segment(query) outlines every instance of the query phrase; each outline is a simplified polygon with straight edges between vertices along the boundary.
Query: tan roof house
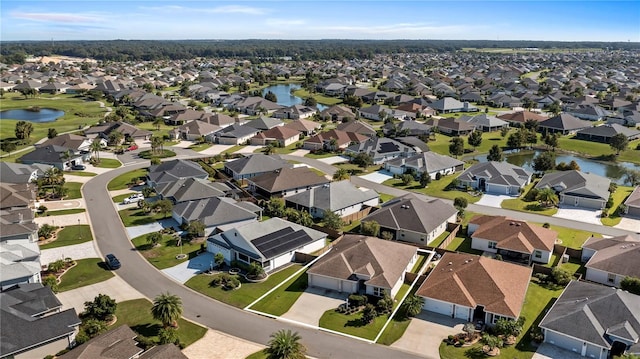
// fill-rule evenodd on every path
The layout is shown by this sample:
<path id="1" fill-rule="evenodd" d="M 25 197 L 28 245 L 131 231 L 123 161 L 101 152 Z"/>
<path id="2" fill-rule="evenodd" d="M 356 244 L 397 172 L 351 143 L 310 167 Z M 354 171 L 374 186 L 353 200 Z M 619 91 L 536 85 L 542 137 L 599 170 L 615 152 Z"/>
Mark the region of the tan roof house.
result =
<path id="1" fill-rule="evenodd" d="M 298 167 L 294 168 L 284 168 L 260 175 L 249 179 L 249 190 L 253 192 L 268 198 L 272 196 L 285 197 L 330 183 L 331 181 L 325 177 L 319 175 L 308 167 Z"/>
<path id="2" fill-rule="evenodd" d="M 281 147 L 285 147 L 290 145 L 294 143 L 300 139 L 301 133 L 297 130 L 290 128 L 282 126 L 277 126 L 265 131 L 261 132 L 257 134 L 251 138 L 251 145 L 267 145 L 271 143 L 274 143 Z"/>

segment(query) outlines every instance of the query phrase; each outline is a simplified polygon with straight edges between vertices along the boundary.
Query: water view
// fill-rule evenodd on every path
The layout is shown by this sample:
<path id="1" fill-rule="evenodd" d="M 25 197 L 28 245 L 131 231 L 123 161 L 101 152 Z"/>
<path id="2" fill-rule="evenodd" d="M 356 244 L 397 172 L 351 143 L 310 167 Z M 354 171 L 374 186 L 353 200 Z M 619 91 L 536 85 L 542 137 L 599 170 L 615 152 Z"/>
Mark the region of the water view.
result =
<path id="1" fill-rule="evenodd" d="M 41 108 L 37 111 L 22 109 L 16 109 L 12 110 L 0 111 L 0 119 L 22 120 L 27 121 L 41 123 L 54 121 L 64 115 L 64 111 L 54 109 L 46 108 Z"/>
<path id="2" fill-rule="evenodd" d="M 261 92 L 263 96 L 269 91 L 273 92 L 277 98 L 277 104 L 284 106 L 290 106 L 304 103 L 304 99 L 297 96 L 292 95 L 291 92 L 301 88 L 301 86 L 296 84 L 279 84 L 277 85 L 273 85 L 266 88 Z M 322 111 L 328 107 L 321 104 L 317 104 L 318 111 Z"/>
<path id="3" fill-rule="evenodd" d="M 581 171 L 591 173 L 609 178 L 618 184 L 623 185 L 630 185 L 630 183 L 626 182 L 624 177 L 627 170 L 640 170 L 640 166 L 633 163 L 625 162 L 615 162 L 596 161 L 576 156 L 564 154 L 556 154 L 556 164 L 563 162 L 568 163 L 574 160 L 580 167 Z M 538 155 L 541 151 L 530 151 L 510 152 L 506 151 L 505 154 L 506 161 L 510 163 L 524 168 L 533 172 L 533 158 Z M 487 162 L 486 154 L 473 157 L 481 162 Z"/>

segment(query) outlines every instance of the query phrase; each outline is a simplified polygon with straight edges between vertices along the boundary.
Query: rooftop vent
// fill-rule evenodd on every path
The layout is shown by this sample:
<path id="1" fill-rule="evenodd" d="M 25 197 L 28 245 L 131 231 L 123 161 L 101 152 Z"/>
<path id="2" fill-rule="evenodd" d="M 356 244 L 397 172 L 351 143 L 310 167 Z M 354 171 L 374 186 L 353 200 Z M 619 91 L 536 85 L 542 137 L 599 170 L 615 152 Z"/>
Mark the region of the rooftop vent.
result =
<path id="1" fill-rule="evenodd" d="M 452 265 L 453 263 L 452 262 L 448 262 L 448 265 Z"/>

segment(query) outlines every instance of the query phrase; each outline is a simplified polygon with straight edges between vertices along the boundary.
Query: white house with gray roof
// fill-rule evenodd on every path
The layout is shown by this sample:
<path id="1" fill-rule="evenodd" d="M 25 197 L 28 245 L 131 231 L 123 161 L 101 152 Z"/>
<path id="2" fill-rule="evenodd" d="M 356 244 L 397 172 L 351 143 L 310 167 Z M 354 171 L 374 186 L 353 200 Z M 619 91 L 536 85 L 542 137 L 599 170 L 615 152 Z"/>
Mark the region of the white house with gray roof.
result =
<path id="1" fill-rule="evenodd" d="M 224 169 L 225 172 L 236 180 L 248 179 L 265 173 L 269 173 L 282 168 L 291 168 L 294 166 L 276 155 L 253 154 L 242 158 L 224 163 Z"/>
<path id="2" fill-rule="evenodd" d="M 147 174 L 148 184 L 153 187 L 163 183 L 174 182 L 180 179 L 193 178 L 207 179 L 209 174 L 196 163 L 192 161 L 180 159 L 175 160 L 165 161 L 158 165 L 150 166 L 149 169 L 149 173 Z"/>
<path id="3" fill-rule="evenodd" d="M 587 280 L 610 286 L 620 287 L 620 282 L 626 277 L 635 277 L 640 278 L 640 240 L 635 239 L 629 235 L 610 238 L 601 238 L 591 237 L 583 244 L 582 253 L 582 260 L 586 269 L 585 278 Z"/>
<path id="4" fill-rule="evenodd" d="M 170 199 L 174 204 L 187 201 L 196 200 L 214 197 L 225 197 L 232 189 L 227 185 L 220 182 L 211 182 L 206 179 L 190 177 L 190 178 L 179 179 L 174 182 L 168 182 L 157 185 L 155 189 L 162 199 Z"/>
<path id="5" fill-rule="evenodd" d="M 41 283 L 41 278 L 40 273 L 41 269 L 40 254 L 40 250 L 37 243 L 27 240 L 17 240 L 9 242 L 0 242 L 0 288 L 2 291 L 17 284 L 26 283 Z"/>
<path id="6" fill-rule="evenodd" d="M 232 225 L 237 226 L 257 221 L 261 214 L 262 208 L 250 202 L 237 202 L 233 199 L 224 197 L 214 197 L 178 203 L 172 210 L 172 217 L 180 224 L 187 224 L 193 221 L 199 221 L 204 224 L 207 235 L 219 227 Z"/>
<path id="7" fill-rule="evenodd" d="M 506 162 L 501 162 L 489 161 L 491 162 L 477 163 L 469 168 L 457 177 L 459 183 L 459 187 L 471 187 L 488 193 L 514 195 L 519 195 L 519 190 L 530 183 L 532 174 L 521 167 L 510 164 Z"/>
<path id="8" fill-rule="evenodd" d="M 0 162 L 0 182 L 7 183 L 30 183 L 35 181 L 49 169 L 54 167 L 50 165 L 34 164 L 28 164 L 5 162 Z"/>
<path id="9" fill-rule="evenodd" d="M 408 158 L 400 157 L 387 162 L 384 165 L 385 169 L 394 174 L 402 174 L 412 170 L 419 174 L 420 174 L 426 171 L 432 179 L 436 179 L 437 174 L 445 175 L 449 175 L 462 170 L 464 166 L 464 162 L 461 161 L 448 156 L 442 155 L 430 151 L 428 152 L 423 152 Z"/>
<path id="10" fill-rule="evenodd" d="M 604 208 L 610 195 L 609 188 L 611 181 L 610 179 L 600 176 L 575 170 L 571 170 L 545 174 L 538 183 L 535 188 L 539 189 L 546 188 L 552 188 L 558 195 L 559 199 L 559 203 L 571 206 L 588 208 L 593 209 L 600 209 Z"/>
<path id="11" fill-rule="evenodd" d="M 297 210 L 306 210 L 313 218 L 324 218 L 324 212 L 328 210 L 342 217 L 358 212 L 367 207 L 373 207 L 379 205 L 379 194 L 375 191 L 370 189 L 364 190 L 358 188 L 347 179 L 342 181 L 332 182 L 309 190 L 286 197 L 286 205 Z"/>

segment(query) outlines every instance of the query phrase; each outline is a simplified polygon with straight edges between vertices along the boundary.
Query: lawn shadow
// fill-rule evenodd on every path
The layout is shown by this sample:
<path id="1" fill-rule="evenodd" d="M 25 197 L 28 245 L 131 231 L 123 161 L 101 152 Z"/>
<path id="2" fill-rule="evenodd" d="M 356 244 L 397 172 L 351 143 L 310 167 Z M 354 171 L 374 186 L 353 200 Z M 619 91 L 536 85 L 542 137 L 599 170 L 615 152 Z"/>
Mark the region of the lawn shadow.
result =
<path id="1" fill-rule="evenodd" d="M 97 263 L 98 267 L 106 271 L 110 271 L 110 269 L 107 265 L 106 262 L 102 261 Z"/>
<path id="2" fill-rule="evenodd" d="M 367 325 L 367 323 L 363 323 L 365 322 L 360 318 L 356 319 L 353 319 L 346 322 L 344 326 L 347 327 L 362 327 Z"/>
<path id="3" fill-rule="evenodd" d="M 306 273 L 304 273 L 301 275 L 292 283 L 285 289 L 285 291 L 290 292 L 304 292 L 308 286 L 308 277 Z"/>
<path id="4" fill-rule="evenodd" d="M 483 352 L 482 347 L 478 346 L 474 346 L 464 352 L 465 357 L 472 359 L 482 359 L 486 358 L 486 354 Z"/>
<path id="5" fill-rule="evenodd" d="M 131 329 L 135 332 L 140 334 L 146 337 L 153 337 L 158 335 L 161 328 L 161 324 L 157 324 L 145 323 L 146 324 L 135 325 L 137 326 L 132 326 Z"/>

